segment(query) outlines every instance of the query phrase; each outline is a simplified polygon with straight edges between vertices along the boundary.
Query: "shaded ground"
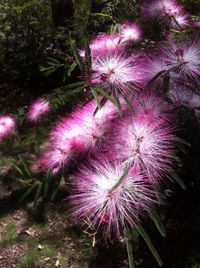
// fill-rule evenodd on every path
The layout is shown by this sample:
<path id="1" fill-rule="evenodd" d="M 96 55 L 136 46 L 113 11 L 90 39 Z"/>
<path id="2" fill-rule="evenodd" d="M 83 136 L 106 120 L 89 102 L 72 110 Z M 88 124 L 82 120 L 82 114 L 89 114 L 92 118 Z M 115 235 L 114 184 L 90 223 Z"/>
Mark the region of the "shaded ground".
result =
<path id="1" fill-rule="evenodd" d="M 71 224 L 67 218 L 66 214 L 57 212 L 52 208 L 48 214 L 48 220 L 46 224 L 37 224 L 32 221 L 26 210 L 21 209 L 2 217 L 0 225 L 0 237 L 1 235 L 0 243 L 1 247 L 0 252 L 0 267 L 19 267 L 17 268 L 28 267 L 88 267 L 87 261 L 91 256 L 91 243 L 84 233 L 79 233 L 74 230 L 74 225 Z"/>

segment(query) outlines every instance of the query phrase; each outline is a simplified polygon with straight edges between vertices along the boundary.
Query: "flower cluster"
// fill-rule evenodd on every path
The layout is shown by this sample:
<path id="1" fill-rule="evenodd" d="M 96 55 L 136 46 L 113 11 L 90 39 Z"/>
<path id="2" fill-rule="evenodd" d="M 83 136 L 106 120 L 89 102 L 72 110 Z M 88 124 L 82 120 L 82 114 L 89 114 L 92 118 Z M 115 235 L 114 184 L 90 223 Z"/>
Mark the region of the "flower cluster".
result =
<path id="1" fill-rule="evenodd" d="M 95 96 L 96 100 L 90 100 L 91 95 L 87 96 L 87 103 L 82 103 L 71 112 L 62 118 L 51 131 L 47 149 L 38 158 L 32 170 L 52 170 L 52 175 L 56 175 L 69 169 L 79 162 L 83 162 L 76 173 L 70 177 L 71 194 L 69 199 L 73 211 L 73 215 L 79 217 L 85 222 L 89 222 L 97 228 L 103 228 L 108 235 L 120 236 L 125 228 L 133 226 L 144 217 L 156 202 L 158 185 L 164 181 L 171 179 L 171 175 L 175 170 L 178 159 L 176 156 L 177 148 L 176 128 L 175 124 L 177 115 L 173 111 L 183 106 L 200 118 L 200 96 L 199 92 L 200 78 L 200 42 L 198 37 L 188 35 L 187 39 L 182 37 L 182 29 L 191 24 L 182 6 L 175 0 L 145 0 L 141 8 L 142 16 L 149 24 L 156 18 L 162 19 L 166 28 L 168 38 L 161 43 L 148 46 L 147 39 L 141 40 L 144 30 L 137 22 L 126 23 L 119 26 L 118 32 L 111 34 L 100 34 L 90 42 L 89 46 L 91 51 L 91 70 L 83 73 L 87 82 L 87 89 L 91 89 Z M 43 98 L 39 98 L 31 105 L 28 112 L 28 121 L 35 123 L 39 122 L 51 109 L 51 103 Z M 0 116 L 0 139 L 14 133 L 15 125 L 15 120 L 7 116 Z M 87 63 L 85 50 L 79 50 L 83 63 Z M 173 32 L 181 32 L 181 36 L 177 39 Z M 198 27 L 195 21 L 192 26 Z M 97 91 L 103 94 L 97 96 Z M 176 31 L 169 30 L 176 27 Z"/>

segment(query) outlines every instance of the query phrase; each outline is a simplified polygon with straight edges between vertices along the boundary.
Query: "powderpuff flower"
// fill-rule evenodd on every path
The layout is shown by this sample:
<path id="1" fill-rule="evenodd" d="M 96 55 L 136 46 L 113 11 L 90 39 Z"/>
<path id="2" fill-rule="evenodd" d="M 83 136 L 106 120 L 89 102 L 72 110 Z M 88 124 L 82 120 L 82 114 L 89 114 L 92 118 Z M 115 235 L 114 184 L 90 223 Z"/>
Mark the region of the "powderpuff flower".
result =
<path id="1" fill-rule="evenodd" d="M 142 14 L 145 19 L 155 19 L 158 17 L 173 16 L 176 14 L 180 13 L 182 9 L 182 6 L 175 1 L 177 0 L 146 0 L 143 4 L 141 8 L 141 10 Z"/>
<path id="2" fill-rule="evenodd" d="M 149 180 L 157 184 L 159 179 L 166 175 L 172 170 L 175 151 L 175 141 L 176 139 L 174 135 L 173 128 L 170 126 L 169 121 L 163 119 L 153 119 L 151 116 L 150 118 L 141 114 L 139 114 L 134 117 L 132 116 L 127 116 L 124 120 L 119 119 L 114 132 L 112 141 L 107 143 L 107 148 L 112 148 L 108 153 L 110 157 L 113 161 L 122 161 L 126 165 L 131 166 L 135 166 L 147 174 Z M 106 153 L 106 146 L 105 151 Z"/>
<path id="3" fill-rule="evenodd" d="M 112 235 L 121 236 L 123 229 L 129 226 L 133 226 L 150 208 L 154 202 L 153 192 L 144 175 L 140 173 L 137 169 L 128 174 L 118 183 L 124 174 L 124 171 L 121 164 L 112 165 L 105 160 L 100 159 L 97 163 L 96 161 L 91 162 L 90 166 L 82 166 L 78 174 L 76 174 L 72 184 L 72 194 L 70 198 L 74 216 L 79 217 L 85 221 L 89 219 L 93 226 L 97 228 L 101 227 L 106 231 L 107 235 Z"/>
<path id="4" fill-rule="evenodd" d="M 50 102 L 41 97 L 34 102 L 32 104 L 29 108 L 28 113 L 28 118 L 29 122 L 34 123 L 35 123 L 39 122 L 42 118 L 44 116 L 51 110 L 51 106 Z"/>
<path id="5" fill-rule="evenodd" d="M 129 23 L 125 24 L 122 24 L 120 27 L 120 43 L 125 43 L 130 41 L 134 41 L 135 42 L 140 40 L 142 33 L 141 26 L 136 23 Z"/>
<path id="6" fill-rule="evenodd" d="M 118 112 L 116 108 L 112 103 L 108 102 L 104 105 L 102 109 L 97 111 L 97 112 L 94 116 L 94 112 L 97 106 L 95 101 L 93 100 L 83 107 L 77 109 L 69 116 L 63 119 L 59 122 L 54 130 L 53 129 L 50 135 L 51 137 L 50 147 L 49 151 L 45 157 L 48 162 L 49 168 L 61 168 L 64 166 L 68 165 L 71 160 L 86 153 L 92 153 L 98 151 L 101 144 L 105 138 L 107 132 L 109 132 L 112 125 L 112 119 L 118 116 Z"/>
<path id="7" fill-rule="evenodd" d="M 91 51 L 91 55 L 92 57 L 96 57 L 100 55 L 113 53 L 114 51 L 123 49 L 123 47 L 120 43 L 120 38 L 119 34 L 116 33 L 111 35 L 107 34 L 98 35 L 94 40 L 92 40 L 89 46 Z M 81 57 L 85 58 L 85 50 L 80 50 L 80 52 L 79 52 Z"/>
<path id="8" fill-rule="evenodd" d="M 1 115 L 0 118 L 0 140 L 14 134 L 16 127 L 16 123 L 14 118 L 8 115 Z"/>
<path id="9" fill-rule="evenodd" d="M 167 124 L 167 122 L 170 122 L 171 118 L 170 112 L 171 110 L 170 106 L 168 104 L 162 96 L 158 96 L 158 94 L 154 91 L 156 90 L 148 90 L 150 89 L 143 91 L 135 98 L 135 102 L 134 106 L 135 110 L 135 114 L 141 118 L 142 118 L 149 121 L 150 124 L 151 120 L 153 122 L 156 120 L 162 121 L 163 119 L 164 124 Z"/>
<path id="10" fill-rule="evenodd" d="M 197 39 L 193 41 L 187 41 L 175 43 L 168 43 L 164 46 L 161 49 L 165 58 L 166 63 L 168 64 L 169 68 L 173 69 L 173 72 L 177 74 L 180 80 L 184 80 L 186 82 L 189 80 L 193 81 L 198 83 L 200 78 L 200 43 Z"/>
<path id="11" fill-rule="evenodd" d="M 121 53 L 115 53 L 111 55 L 103 55 L 95 58 L 92 64 L 92 70 L 93 72 L 91 82 L 96 85 L 100 85 L 108 91 L 109 93 L 118 95 L 130 92 L 133 89 L 140 89 L 145 80 L 144 69 L 143 70 L 144 64 L 140 54 L 127 57 Z"/>
<path id="12" fill-rule="evenodd" d="M 173 103 L 174 106 L 177 107 L 184 106 L 192 110 L 197 111 L 200 107 L 200 94 L 198 94 L 195 92 L 189 90 L 180 85 L 178 85 L 170 90 L 168 94 L 168 96 Z"/>
<path id="13" fill-rule="evenodd" d="M 187 13 L 181 13 L 183 12 L 179 13 L 178 13 L 174 15 L 171 19 L 171 27 L 175 29 L 181 30 L 189 26 L 190 24 L 189 17 Z"/>
<path id="14" fill-rule="evenodd" d="M 163 85 L 164 80 L 166 76 L 169 72 L 170 71 L 170 67 L 168 64 L 168 62 L 165 55 L 164 56 L 160 50 L 160 54 L 156 53 L 154 53 L 147 58 L 146 62 L 145 73 L 146 77 L 148 77 L 148 86 L 152 86 L 158 88 L 162 87 Z M 174 72 L 170 72 L 170 85 L 177 81 L 178 79 L 178 75 Z"/>

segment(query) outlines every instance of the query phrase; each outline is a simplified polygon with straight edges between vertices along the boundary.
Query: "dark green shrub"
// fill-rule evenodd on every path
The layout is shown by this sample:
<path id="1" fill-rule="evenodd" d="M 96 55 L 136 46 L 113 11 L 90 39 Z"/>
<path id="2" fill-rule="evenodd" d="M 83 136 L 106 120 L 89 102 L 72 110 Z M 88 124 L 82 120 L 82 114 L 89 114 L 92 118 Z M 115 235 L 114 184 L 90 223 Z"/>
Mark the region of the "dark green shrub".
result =
<path id="1" fill-rule="evenodd" d="M 0 59 L 1 71 L 0 78 L 2 79 L 11 80 L 16 79 L 24 82 L 30 80 L 39 76 L 39 65 L 43 62 L 45 57 L 51 52 L 54 46 L 52 42 L 53 27 L 50 0 L 7 0 L 0 2 Z"/>

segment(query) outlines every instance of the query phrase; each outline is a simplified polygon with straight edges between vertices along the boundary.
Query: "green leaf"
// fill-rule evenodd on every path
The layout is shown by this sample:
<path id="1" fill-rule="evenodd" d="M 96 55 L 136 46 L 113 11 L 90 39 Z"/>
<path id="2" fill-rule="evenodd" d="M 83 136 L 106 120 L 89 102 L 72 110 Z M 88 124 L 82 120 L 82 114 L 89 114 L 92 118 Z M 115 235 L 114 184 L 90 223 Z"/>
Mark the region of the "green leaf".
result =
<path id="1" fill-rule="evenodd" d="M 72 76 L 71 75 L 71 74 L 75 68 L 76 68 L 77 64 L 76 62 L 73 62 L 68 69 L 67 72 L 68 77 Z"/>
<path id="2" fill-rule="evenodd" d="M 84 73 L 85 70 L 84 65 L 81 58 L 79 53 L 74 44 L 74 41 L 72 40 L 70 40 L 70 44 L 72 51 L 73 54 L 76 62 L 78 65 L 82 73 Z"/>
<path id="3" fill-rule="evenodd" d="M 166 230 L 161 220 L 159 215 L 156 210 L 152 209 L 153 210 L 149 211 L 150 218 L 151 218 L 155 225 L 158 230 L 163 237 L 167 236 L 166 235 Z"/>
<path id="4" fill-rule="evenodd" d="M 25 176 L 25 175 L 20 167 L 13 163 L 12 164 L 12 165 L 21 176 Z"/>
<path id="5" fill-rule="evenodd" d="M 163 70 L 159 72 L 147 83 L 146 88 L 147 88 L 151 85 L 157 80 L 162 77 L 166 74 L 166 70 Z"/>
<path id="6" fill-rule="evenodd" d="M 76 88 L 82 86 L 86 85 L 85 84 L 85 81 L 80 81 L 78 82 L 72 83 L 62 87 L 60 87 L 65 89 L 66 87 L 66 89 L 71 88 Z"/>
<path id="7" fill-rule="evenodd" d="M 20 156 L 22 155 L 18 155 L 19 159 L 20 159 L 24 169 L 24 174 L 28 176 L 29 177 L 31 177 L 31 172 L 26 161 Z"/>
<path id="8" fill-rule="evenodd" d="M 34 206 L 35 206 L 41 194 L 42 190 L 42 188 L 43 184 L 40 182 L 38 182 L 36 191 L 34 199 Z"/>
<path id="9" fill-rule="evenodd" d="M 99 110 L 102 108 L 101 103 L 100 103 L 98 95 L 95 89 L 96 88 L 91 88 L 92 93 L 95 99 Z"/>
<path id="10" fill-rule="evenodd" d="M 50 182 L 51 184 L 51 178 L 52 172 L 53 171 L 49 170 L 48 171 L 45 178 L 44 189 L 44 197 L 46 197 L 48 193 Z"/>
<path id="11" fill-rule="evenodd" d="M 106 91 L 101 88 L 97 86 L 96 85 L 95 89 L 98 93 L 99 91 L 99 94 L 103 96 L 109 100 L 113 103 L 114 103 L 114 101 L 111 97 Z"/>
<path id="12" fill-rule="evenodd" d="M 50 200 L 53 201 L 59 189 L 60 184 L 62 179 L 62 177 L 61 175 L 58 179 L 56 188 L 55 189 L 52 193 L 51 198 Z"/>
<path id="13" fill-rule="evenodd" d="M 152 253 L 157 262 L 160 267 L 163 265 L 162 261 L 157 251 L 153 245 L 150 239 L 150 238 L 144 229 L 141 225 L 142 224 L 138 223 L 134 226 L 136 226 L 136 228 L 146 243 L 148 247 Z"/>
<path id="14" fill-rule="evenodd" d="M 88 77 L 90 75 L 91 71 L 92 61 L 91 52 L 88 40 L 85 40 L 85 54 L 86 64 L 88 73 Z"/>
<path id="15" fill-rule="evenodd" d="M 25 191 L 24 195 L 20 198 L 19 202 L 21 203 L 33 190 L 38 184 L 39 183 L 41 183 L 37 180 Z"/>
<path id="16" fill-rule="evenodd" d="M 107 101 L 107 98 L 103 97 L 100 102 L 101 109 L 102 107 L 103 109 L 103 107 Z M 99 109 L 97 106 L 96 108 L 93 115 L 95 116 Z"/>
<path id="17" fill-rule="evenodd" d="M 174 172 L 170 172 L 172 173 L 170 174 L 174 180 L 178 183 L 183 190 L 186 190 L 186 186 L 179 176 Z"/>
<path id="18" fill-rule="evenodd" d="M 122 112 L 123 114 L 120 102 L 118 98 L 114 96 L 114 103 L 118 110 L 120 116 L 122 116 Z"/>
<path id="19" fill-rule="evenodd" d="M 122 96 L 126 103 L 129 109 L 132 113 L 133 114 L 135 114 L 135 112 L 134 108 L 132 104 L 127 96 L 128 95 L 122 94 Z"/>
<path id="20" fill-rule="evenodd" d="M 134 268 L 133 252 L 132 239 L 130 231 L 127 228 L 126 230 L 125 228 L 124 233 L 126 244 L 128 256 L 129 266 L 129 268 Z"/>
<path id="21" fill-rule="evenodd" d="M 110 190 L 109 192 L 111 192 L 111 193 L 120 186 L 128 174 L 128 173 L 130 169 L 130 167 L 126 167 L 124 170 L 123 174 L 122 175 L 119 179 L 113 186 Z"/>
<path id="22" fill-rule="evenodd" d="M 119 32 L 119 24 L 116 23 L 116 24 L 113 25 L 113 23 L 110 27 L 109 32 L 111 34 L 115 34 L 113 33 Z"/>

